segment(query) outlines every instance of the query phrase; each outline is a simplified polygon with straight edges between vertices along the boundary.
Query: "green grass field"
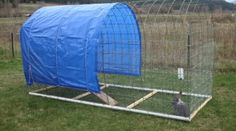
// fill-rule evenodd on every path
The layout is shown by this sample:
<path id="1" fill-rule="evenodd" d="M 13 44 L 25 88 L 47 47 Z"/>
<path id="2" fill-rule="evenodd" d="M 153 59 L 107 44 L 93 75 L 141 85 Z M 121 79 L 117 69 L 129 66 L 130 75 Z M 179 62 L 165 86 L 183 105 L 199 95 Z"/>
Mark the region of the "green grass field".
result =
<path id="1" fill-rule="evenodd" d="M 199 113 L 190 123 L 150 116 L 127 112 L 117 111 L 101 108 L 78 104 L 47 99 L 28 95 L 22 75 L 21 59 L 16 59 L 14 60 L 0 60 L 0 130 L 67 130 L 143 130 L 216 130 L 234 130 L 235 127 L 236 115 L 235 107 L 236 103 L 236 72 L 219 73 L 215 73 L 213 92 L 213 98 Z"/>

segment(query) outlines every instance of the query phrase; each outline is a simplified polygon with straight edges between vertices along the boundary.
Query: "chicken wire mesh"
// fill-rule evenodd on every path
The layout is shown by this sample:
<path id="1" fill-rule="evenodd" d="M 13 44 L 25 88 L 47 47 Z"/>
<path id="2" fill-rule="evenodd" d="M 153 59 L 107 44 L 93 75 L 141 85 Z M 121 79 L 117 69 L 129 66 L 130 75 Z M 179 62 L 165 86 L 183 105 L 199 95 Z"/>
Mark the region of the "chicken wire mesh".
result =
<path id="1" fill-rule="evenodd" d="M 75 102 L 121 110 L 131 111 L 141 113 L 189 121 L 194 117 L 197 111 L 205 105 L 212 95 L 212 76 L 214 53 L 214 46 L 212 24 L 210 20 L 210 14 L 207 7 L 202 2 L 191 0 L 147 0 L 145 1 L 130 1 L 126 2 L 135 13 L 139 24 L 142 36 L 141 55 L 142 62 L 141 71 L 141 75 L 137 76 L 105 73 L 101 71 L 98 75 L 102 90 L 104 92 L 118 102 L 115 106 L 109 105 L 109 99 L 107 98 L 108 103 L 105 103 L 92 93 L 84 91 L 62 88 L 44 88 L 41 90 L 31 91 L 31 95 L 37 95 L 62 100 Z M 103 68 L 108 64 L 114 64 L 118 66 L 124 65 L 125 59 L 133 60 L 136 52 L 134 46 L 136 44 L 137 30 L 128 30 L 130 26 L 134 26 L 135 23 L 127 23 L 128 16 L 120 15 L 118 16 L 111 13 L 107 17 L 117 17 L 125 22 L 120 23 L 113 21 L 104 22 L 102 27 L 110 30 L 100 33 L 104 40 L 99 45 L 98 50 L 99 56 L 103 58 L 108 54 L 115 58 L 117 55 L 124 59 L 113 63 L 106 63 L 100 60 L 99 67 Z M 117 53 L 116 48 L 122 48 L 122 44 L 129 44 L 131 49 L 128 53 L 121 50 Z M 35 84 L 31 90 L 38 88 L 45 87 L 45 85 Z M 104 52 L 102 49 L 109 44 L 110 52 Z M 112 41 L 105 40 L 108 35 L 113 35 Z M 132 71 L 132 65 L 123 69 Z M 115 1 L 98 1 L 94 3 L 113 2 Z M 131 35 L 133 39 L 125 39 L 127 35 Z M 125 9 L 117 8 L 121 12 L 127 11 Z M 126 30 L 126 33 L 123 32 L 116 29 Z"/>
<path id="2" fill-rule="evenodd" d="M 214 46 L 212 24 L 210 20 L 210 15 L 205 5 L 196 1 L 179 1 L 158 0 L 154 1 L 134 1 L 129 3 L 131 7 L 135 10 L 138 16 L 142 31 L 143 40 L 142 47 L 142 75 L 138 77 L 106 74 L 99 80 L 104 83 L 112 83 L 109 87 L 123 87 L 122 91 L 115 88 L 107 88 L 108 94 L 114 97 L 121 103 L 126 103 L 124 106 L 128 107 L 130 103 L 134 102 L 138 99 L 153 91 L 154 90 L 129 90 L 133 87 L 145 88 L 158 90 L 158 93 L 134 107 L 132 108 L 155 112 L 159 112 L 167 114 L 171 114 L 189 117 L 188 111 L 179 111 L 175 105 L 176 94 L 180 92 L 184 92 L 180 99 L 186 104 L 186 107 L 183 106 L 181 110 L 187 109 L 190 113 L 194 113 L 212 94 L 212 76 L 214 53 Z M 116 34 L 118 36 L 122 36 L 127 34 Z M 113 92 L 108 90 L 116 89 Z M 129 89 L 124 88 L 125 87 L 129 87 Z"/>

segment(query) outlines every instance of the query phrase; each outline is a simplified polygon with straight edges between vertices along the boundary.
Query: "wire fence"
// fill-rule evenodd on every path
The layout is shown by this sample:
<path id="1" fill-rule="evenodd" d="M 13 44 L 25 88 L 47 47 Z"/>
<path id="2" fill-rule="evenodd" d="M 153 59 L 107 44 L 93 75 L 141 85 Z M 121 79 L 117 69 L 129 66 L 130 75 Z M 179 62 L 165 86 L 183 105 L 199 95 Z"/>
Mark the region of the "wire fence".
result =
<path id="1" fill-rule="evenodd" d="M 20 53 L 19 42 L 17 37 L 19 37 L 19 34 L 18 33 L 8 32 L 1 32 L 0 35 L 1 41 L 0 46 L 1 44 L 0 49 L 0 55 L 1 59 L 9 59 L 13 58 L 20 57 Z"/>

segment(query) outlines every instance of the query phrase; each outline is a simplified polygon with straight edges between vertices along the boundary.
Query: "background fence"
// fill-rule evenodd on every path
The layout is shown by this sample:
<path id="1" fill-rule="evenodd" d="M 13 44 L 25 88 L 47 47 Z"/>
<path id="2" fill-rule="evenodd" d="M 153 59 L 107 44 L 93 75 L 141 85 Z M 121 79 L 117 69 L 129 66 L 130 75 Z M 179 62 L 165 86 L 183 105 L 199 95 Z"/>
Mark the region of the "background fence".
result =
<path id="1" fill-rule="evenodd" d="M 215 14 L 212 14 L 212 19 L 214 23 L 214 29 L 215 51 L 215 70 L 218 71 L 222 72 L 227 71 L 236 71 L 236 16 L 234 16 L 228 13 L 224 13 L 220 14 L 219 13 Z M 28 17 L 11 17 L 9 18 L 0 18 L 0 59 L 5 59 L 5 60 L 14 58 L 18 58 L 21 57 L 20 49 L 19 36 L 19 32 L 20 28 L 23 23 L 27 18 Z M 37 8 L 39 7 L 34 7 Z"/>

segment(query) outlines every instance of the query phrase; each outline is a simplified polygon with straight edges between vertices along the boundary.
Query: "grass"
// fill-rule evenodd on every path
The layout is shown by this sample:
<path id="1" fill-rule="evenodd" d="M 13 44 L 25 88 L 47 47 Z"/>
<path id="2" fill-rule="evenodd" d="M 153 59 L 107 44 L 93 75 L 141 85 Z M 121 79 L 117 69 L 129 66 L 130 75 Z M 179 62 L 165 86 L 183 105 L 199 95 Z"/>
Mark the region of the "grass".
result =
<path id="1" fill-rule="evenodd" d="M 236 81 L 236 72 L 216 73 L 214 78 L 213 99 L 199 113 L 193 120 L 191 123 L 183 122 L 156 117 L 120 111 L 115 111 L 107 109 L 65 102 L 38 97 L 30 96 L 27 93 L 22 75 L 13 75 L 16 74 L 22 73 L 21 64 L 21 60 L 1 60 L 0 63 L 0 124 L 0 130 L 231 130 L 235 127 L 236 115 L 235 109 L 236 99 L 236 87 L 235 89 Z"/>

